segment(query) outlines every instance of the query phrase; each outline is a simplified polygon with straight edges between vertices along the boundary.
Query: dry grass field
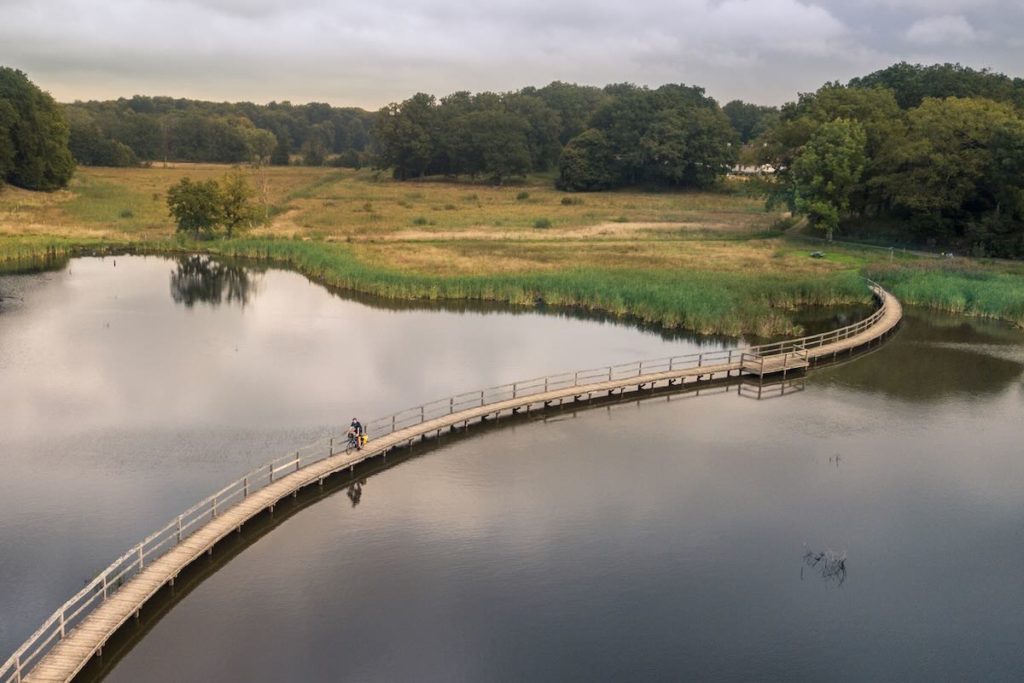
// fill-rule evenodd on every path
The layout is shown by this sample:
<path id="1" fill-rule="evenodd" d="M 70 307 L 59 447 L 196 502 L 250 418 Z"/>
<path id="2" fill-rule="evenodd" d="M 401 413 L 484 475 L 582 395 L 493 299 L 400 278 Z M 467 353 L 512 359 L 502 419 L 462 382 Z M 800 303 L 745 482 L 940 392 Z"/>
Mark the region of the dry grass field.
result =
<path id="1" fill-rule="evenodd" d="M 825 258 L 809 258 L 818 247 L 788 237 L 778 228 L 786 216 L 765 210 L 762 199 L 746 195 L 740 182 L 715 192 L 649 191 L 632 190 L 597 193 L 556 192 L 550 177 L 534 177 L 521 184 L 503 187 L 441 180 L 397 182 L 376 171 L 295 167 L 246 169 L 267 220 L 234 241 L 193 242 L 176 234 L 166 206 L 166 190 L 181 178 L 219 179 L 231 169 L 221 165 L 157 164 L 150 168 L 114 169 L 80 167 L 68 189 L 50 194 L 28 192 L 8 187 L 0 191 L 0 269 L 21 270 L 27 258 L 70 254 L 83 247 L 173 252 L 192 250 L 259 258 L 290 266 L 334 285 L 397 298 L 464 298 L 529 303 L 537 300 L 598 309 L 655 323 L 709 332 L 774 334 L 794 331 L 786 311 L 798 306 L 865 300 L 862 273 L 891 284 L 909 302 L 965 313 L 1024 321 L 1024 268 L 1010 264 L 984 264 L 963 259 L 940 263 L 878 249 L 829 245 Z"/>

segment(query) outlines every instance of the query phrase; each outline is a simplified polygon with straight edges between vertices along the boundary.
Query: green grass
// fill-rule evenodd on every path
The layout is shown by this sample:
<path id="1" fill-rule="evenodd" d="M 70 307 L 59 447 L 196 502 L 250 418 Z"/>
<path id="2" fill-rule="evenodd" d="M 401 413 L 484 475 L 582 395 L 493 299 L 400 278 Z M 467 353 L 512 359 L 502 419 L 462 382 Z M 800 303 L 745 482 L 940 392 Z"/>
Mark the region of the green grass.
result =
<path id="1" fill-rule="evenodd" d="M 736 335 L 750 331 L 762 336 L 800 332 L 793 324 L 789 313 L 798 306 L 866 302 L 871 298 L 863 280 L 853 272 L 838 272 L 827 277 L 807 276 L 801 278 L 704 271 L 650 272 L 618 269 L 580 268 L 541 273 L 497 275 L 465 275 L 439 278 L 366 265 L 358 259 L 349 245 L 277 240 L 238 240 L 205 244 L 210 253 L 260 260 L 291 267 L 318 281 L 344 289 L 395 299 L 452 300 L 473 300 L 532 306 L 539 302 L 555 306 L 576 307 L 671 328 L 683 328 L 697 332 Z"/>
<path id="2" fill-rule="evenodd" d="M 961 314 L 1007 319 L 1024 327 L 1024 264 L 986 264 L 964 259 L 951 262 L 853 245 L 825 245 L 786 237 L 777 229 L 782 215 L 766 213 L 760 202 L 735 192 L 657 192 L 619 191 L 579 196 L 556 192 L 544 178 L 529 178 L 526 189 L 441 182 L 398 183 L 361 171 L 289 167 L 265 169 L 273 220 L 237 241 L 193 242 L 175 235 L 163 200 L 167 188 L 183 176 L 221 178 L 227 167 L 190 165 L 179 168 L 125 169 L 80 169 L 69 191 L 50 194 L 8 190 L 0 193 L 0 273 L 57 268 L 75 253 L 131 251 L 149 253 L 203 252 L 252 258 L 295 269 L 325 284 L 395 299 L 478 300 L 532 306 L 538 303 L 574 307 L 669 327 L 707 333 L 775 335 L 795 333 L 792 314 L 794 307 L 867 301 L 867 290 L 859 276 L 867 273 L 906 302 Z M 810 259 L 810 251 L 826 251 L 824 259 Z"/>
<path id="3" fill-rule="evenodd" d="M 1024 327 L 1024 279 L 1018 274 L 961 260 L 949 264 L 942 261 L 919 261 L 909 264 L 872 266 L 865 270 L 868 276 L 877 281 L 905 303 L 924 306 L 957 314 L 1004 319 Z"/>

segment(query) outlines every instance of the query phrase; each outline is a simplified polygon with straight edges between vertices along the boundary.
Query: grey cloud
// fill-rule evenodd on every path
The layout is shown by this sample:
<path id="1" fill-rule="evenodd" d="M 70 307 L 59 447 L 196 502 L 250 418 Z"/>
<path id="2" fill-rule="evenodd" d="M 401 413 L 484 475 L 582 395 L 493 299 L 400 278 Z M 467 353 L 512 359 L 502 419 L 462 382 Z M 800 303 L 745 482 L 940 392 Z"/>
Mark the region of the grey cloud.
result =
<path id="1" fill-rule="evenodd" d="M 930 17 L 916 21 L 907 31 L 907 38 L 910 42 L 922 45 L 959 44 L 971 43 L 982 37 L 967 20 L 963 15 L 944 15 L 936 17 Z"/>
<path id="2" fill-rule="evenodd" d="M 677 80 L 705 86 L 712 96 L 778 103 L 832 79 L 842 80 L 918 55 L 904 51 L 909 38 L 948 61 L 981 60 L 977 65 L 1005 68 L 1015 50 L 998 18 L 1015 12 L 1009 0 L 935 0 L 946 6 L 964 9 L 964 22 L 979 35 L 986 35 L 985 52 L 962 53 L 929 38 L 944 31 L 968 44 L 963 26 L 924 23 L 938 13 L 917 0 L 868 0 L 858 3 L 823 0 L 615 0 L 501 0 L 466 2 L 459 0 L 402 0 L 338 4 L 324 0 L 37 0 L 27 2 L 0 1 L 0 63 L 19 67 L 62 100 L 148 93 L 223 99 L 321 101 L 375 107 L 420 90 L 442 94 L 459 89 L 505 90 L 560 79 L 596 84 L 626 80 L 651 85 Z"/>

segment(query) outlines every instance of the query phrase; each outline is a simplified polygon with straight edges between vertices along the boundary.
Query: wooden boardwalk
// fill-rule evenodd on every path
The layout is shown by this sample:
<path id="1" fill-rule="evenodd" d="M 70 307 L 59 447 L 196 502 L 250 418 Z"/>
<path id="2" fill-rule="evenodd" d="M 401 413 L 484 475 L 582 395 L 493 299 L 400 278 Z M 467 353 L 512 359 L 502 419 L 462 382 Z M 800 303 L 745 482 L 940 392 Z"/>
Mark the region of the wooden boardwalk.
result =
<path id="1" fill-rule="evenodd" d="M 332 439 L 325 450 L 300 452 L 271 463 L 243 477 L 187 511 L 126 553 L 69 600 L 0 668 L 0 683 L 71 680 L 126 621 L 137 615 L 144 604 L 205 552 L 211 554 L 216 543 L 257 515 L 306 486 L 320 484 L 331 475 L 421 439 L 499 416 L 617 393 L 744 374 L 760 377 L 803 371 L 806 367 L 881 341 L 897 327 L 903 315 L 899 301 L 876 285 L 872 285 L 880 305 L 866 320 L 828 333 L 746 349 L 710 352 L 562 374 L 455 396 L 398 413 L 368 424 L 370 443 L 360 451 L 336 452 Z"/>

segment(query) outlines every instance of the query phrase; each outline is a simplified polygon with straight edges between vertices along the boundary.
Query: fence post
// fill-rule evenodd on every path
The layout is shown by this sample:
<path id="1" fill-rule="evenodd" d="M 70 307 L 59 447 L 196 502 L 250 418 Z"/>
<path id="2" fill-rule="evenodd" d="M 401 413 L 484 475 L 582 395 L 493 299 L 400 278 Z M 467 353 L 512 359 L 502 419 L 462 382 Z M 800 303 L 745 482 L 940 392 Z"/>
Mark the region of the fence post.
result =
<path id="1" fill-rule="evenodd" d="M 611 381 L 612 379 L 613 370 L 612 366 L 609 366 L 608 373 L 608 381 Z"/>
<path id="2" fill-rule="evenodd" d="M 107 575 L 105 572 L 103 575 L 103 591 L 104 598 L 105 600 L 108 596 L 108 592 Z"/>
<path id="3" fill-rule="evenodd" d="M 549 385 L 549 381 L 547 377 L 545 377 L 544 382 L 544 392 L 547 393 L 548 391 Z"/>
<path id="4" fill-rule="evenodd" d="M 448 414 L 450 415 L 455 412 L 455 397 L 453 396 L 448 399 Z"/>
<path id="5" fill-rule="evenodd" d="M 296 451 L 295 458 L 295 469 L 297 472 L 300 468 L 300 456 L 299 451 Z"/>
<path id="6" fill-rule="evenodd" d="M 180 514 L 177 518 L 177 542 L 179 543 L 181 542 L 182 524 L 182 517 Z"/>
<path id="7" fill-rule="evenodd" d="M 392 422 L 391 431 L 392 433 L 397 430 L 396 429 L 396 416 L 394 413 L 392 416 Z"/>
<path id="8" fill-rule="evenodd" d="M 215 518 L 217 517 L 217 500 L 216 496 L 211 500 L 212 517 Z"/>
<path id="9" fill-rule="evenodd" d="M 576 371 L 574 373 L 574 386 L 578 386 L 578 377 L 579 373 L 580 372 Z"/>
<path id="10" fill-rule="evenodd" d="M 422 404 L 420 407 L 421 418 L 421 422 L 422 424 L 425 420 L 425 408 Z"/>
<path id="11" fill-rule="evenodd" d="M 65 614 L 63 609 L 60 614 L 60 630 L 61 638 L 65 638 Z"/>
<path id="12" fill-rule="evenodd" d="M 268 464 L 269 476 L 269 482 L 273 482 L 274 470 L 273 464 L 272 462 Z"/>
<path id="13" fill-rule="evenodd" d="M 484 390 L 481 390 L 480 395 L 480 405 L 482 406 L 485 404 L 484 399 Z"/>
<path id="14" fill-rule="evenodd" d="M 700 353 L 698 357 L 698 367 L 702 367 L 703 363 L 703 353 Z"/>
<path id="15" fill-rule="evenodd" d="M 637 376 L 641 376 L 642 374 L 643 361 L 639 361 L 638 364 L 638 369 Z"/>
<path id="16" fill-rule="evenodd" d="M 143 545 L 141 542 L 139 545 L 139 567 L 140 571 L 142 570 L 144 565 L 144 560 Z"/>
<path id="17" fill-rule="evenodd" d="M 330 440 L 329 450 L 329 454 L 328 458 L 333 456 L 333 437 L 331 437 Z"/>
<path id="18" fill-rule="evenodd" d="M 21 675 L 21 670 L 20 655 L 16 654 L 15 657 L 16 681 L 16 683 L 21 683 L 22 680 Z"/>
<path id="19" fill-rule="evenodd" d="M 512 388 L 513 386 L 513 399 L 517 399 L 517 383 L 513 383 Z"/>
<path id="20" fill-rule="evenodd" d="M 247 498 L 249 494 L 249 489 L 248 476 L 243 477 L 243 498 Z"/>

